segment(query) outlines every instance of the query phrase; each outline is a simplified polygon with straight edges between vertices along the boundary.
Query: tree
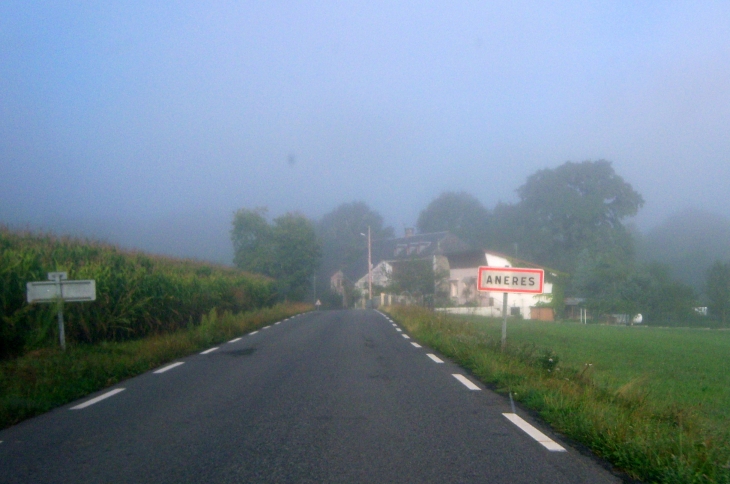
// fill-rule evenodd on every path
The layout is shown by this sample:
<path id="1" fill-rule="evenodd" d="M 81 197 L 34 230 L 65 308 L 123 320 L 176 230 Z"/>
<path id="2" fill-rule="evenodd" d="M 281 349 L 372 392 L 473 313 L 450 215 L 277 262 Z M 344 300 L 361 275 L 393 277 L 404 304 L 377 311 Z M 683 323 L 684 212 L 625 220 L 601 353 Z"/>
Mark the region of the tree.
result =
<path id="1" fill-rule="evenodd" d="M 601 161 L 568 162 L 554 169 L 543 169 L 531 175 L 517 191 L 520 201 L 515 205 L 504 205 L 495 210 L 498 219 L 496 231 L 501 237 L 500 246 L 508 248 L 517 243 L 518 257 L 526 259 L 567 272 L 573 272 L 580 254 L 586 250 L 595 255 L 608 252 L 619 251 L 627 259 L 633 258 L 633 247 L 631 235 L 623 224 L 625 218 L 635 215 L 644 202 L 643 197 L 613 171 L 610 161 Z"/>
<path id="2" fill-rule="evenodd" d="M 271 228 L 265 218 L 268 209 L 259 207 L 252 210 L 242 208 L 235 212 L 232 225 L 231 235 L 234 251 L 234 265 L 241 269 L 256 273 L 269 274 L 271 270 L 271 264 L 274 256 L 271 242 L 273 234 Z"/>
<path id="3" fill-rule="evenodd" d="M 401 261 L 393 262 L 393 271 L 388 290 L 398 294 L 408 293 L 413 296 L 417 296 L 430 295 L 434 294 L 436 282 L 436 275 L 434 270 L 432 261 L 429 259 L 412 259 Z"/>
<path id="4" fill-rule="evenodd" d="M 280 294 L 286 298 L 303 299 L 309 294 L 312 278 L 319 263 L 321 249 L 312 223 L 301 214 L 289 213 L 275 219 L 270 226 L 264 218 L 265 208 L 252 210 L 242 209 L 235 212 L 231 237 L 234 248 L 234 264 L 244 270 L 261 273 L 276 279 Z"/>
<path id="5" fill-rule="evenodd" d="M 473 196 L 465 192 L 443 192 L 440 196 L 433 200 L 420 214 L 416 224 L 419 233 L 427 233 L 448 231 L 473 247 L 484 248 L 488 246 L 490 239 L 490 212 Z"/>
<path id="6" fill-rule="evenodd" d="M 369 225 L 371 229 L 371 239 L 376 240 L 394 237 L 393 229 L 385 226 L 381 215 L 368 207 L 366 203 L 359 201 L 342 204 L 332 211 L 322 217 L 317 226 L 317 231 L 323 247 L 323 258 L 319 273 L 321 280 L 326 281 L 338 270 L 343 270 L 344 274 L 349 274 L 367 254 L 367 239 L 360 234 L 367 233 Z"/>
<path id="7" fill-rule="evenodd" d="M 723 263 L 717 260 L 709 269 L 707 273 L 706 292 L 709 302 L 708 308 L 710 315 L 725 325 L 730 317 L 730 262 Z"/>

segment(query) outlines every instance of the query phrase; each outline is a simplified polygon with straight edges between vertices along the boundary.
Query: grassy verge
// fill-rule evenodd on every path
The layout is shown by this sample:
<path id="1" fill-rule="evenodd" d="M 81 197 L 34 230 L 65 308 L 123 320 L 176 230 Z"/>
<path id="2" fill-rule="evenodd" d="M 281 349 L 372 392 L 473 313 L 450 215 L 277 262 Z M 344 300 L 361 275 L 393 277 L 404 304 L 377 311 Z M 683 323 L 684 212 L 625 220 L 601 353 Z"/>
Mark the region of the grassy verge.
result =
<path id="1" fill-rule="evenodd" d="M 517 400 L 535 411 L 558 431 L 588 447 L 634 477 L 647 482 L 678 483 L 729 483 L 730 476 L 730 332 L 676 329 L 610 327 L 524 321 L 510 321 L 507 351 L 500 352 L 500 321 L 483 318 L 459 318 L 410 307 L 397 307 L 389 310 L 392 316 L 417 339 L 444 354 L 471 371 L 477 378 L 501 391 L 511 391 Z"/>
<path id="2" fill-rule="evenodd" d="M 139 340 L 70 346 L 66 352 L 55 349 L 44 349 L 33 351 L 19 358 L 0 362 L 0 428 L 4 428 L 114 384 L 122 380 L 145 372 L 173 359 L 188 355 L 270 323 L 310 309 L 306 304 L 281 304 L 270 308 L 255 310 L 235 315 L 227 312 L 219 316 L 215 310 L 203 316 L 201 324 L 193 326 L 170 333 L 152 336 Z"/>

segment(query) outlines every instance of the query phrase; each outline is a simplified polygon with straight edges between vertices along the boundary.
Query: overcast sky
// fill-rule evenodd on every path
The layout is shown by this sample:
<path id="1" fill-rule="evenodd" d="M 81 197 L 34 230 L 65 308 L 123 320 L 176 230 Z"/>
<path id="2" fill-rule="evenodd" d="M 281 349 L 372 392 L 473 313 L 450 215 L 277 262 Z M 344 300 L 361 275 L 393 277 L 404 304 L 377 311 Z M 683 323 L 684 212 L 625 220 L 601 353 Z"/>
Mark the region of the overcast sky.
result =
<path id="1" fill-rule="evenodd" d="M 6 0 L 0 4 L 0 223 L 89 235 L 128 246 L 231 263 L 227 230 L 234 209 L 267 205 L 273 217 L 295 209 L 316 220 L 345 201 L 364 200 L 399 231 L 444 190 L 466 190 L 491 208 L 499 201 L 516 201 L 515 189 L 537 170 L 571 161 L 606 159 L 647 200 L 635 223 L 645 231 L 685 207 L 699 207 L 721 214 L 730 214 L 730 2 L 611 1 L 541 2 L 290 2 L 39 2 Z"/>

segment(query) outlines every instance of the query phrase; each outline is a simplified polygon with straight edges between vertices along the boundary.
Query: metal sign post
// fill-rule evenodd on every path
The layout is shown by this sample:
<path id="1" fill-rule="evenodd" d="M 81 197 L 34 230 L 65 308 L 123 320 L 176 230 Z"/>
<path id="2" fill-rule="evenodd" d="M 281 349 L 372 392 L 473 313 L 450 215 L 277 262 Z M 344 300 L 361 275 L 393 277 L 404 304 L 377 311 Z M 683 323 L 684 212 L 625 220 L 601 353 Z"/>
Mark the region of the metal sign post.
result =
<path id="1" fill-rule="evenodd" d="M 96 289 L 94 280 L 67 280 L 67 272 L 52 272 L 47 274 L 49 282 L 44 281 L 30 282 L 26 283 L 27 293 L 27 303 L 56 303 L 58 310 L 57 314 L 59 334 L 59 339 L 62 350 L 66 350 L 63 314 L 63 305 L 64 301 L 73 302 L 94 301 L 96 298 Z"/>
<path id="2" fill-rule="evenodd" d="M 483 266 L 478 268 L 478 275 L 477 290 L 483 292 L 503 292 L 503 307 L 502 305 L 503 316 L 501 346 L 502 351 L 505 351 L 507 334 L 508 292 L 517 293 L 542 294 L 544 290 L 544 270 L 540 269 L 506 267 L 502 268 Z"/>

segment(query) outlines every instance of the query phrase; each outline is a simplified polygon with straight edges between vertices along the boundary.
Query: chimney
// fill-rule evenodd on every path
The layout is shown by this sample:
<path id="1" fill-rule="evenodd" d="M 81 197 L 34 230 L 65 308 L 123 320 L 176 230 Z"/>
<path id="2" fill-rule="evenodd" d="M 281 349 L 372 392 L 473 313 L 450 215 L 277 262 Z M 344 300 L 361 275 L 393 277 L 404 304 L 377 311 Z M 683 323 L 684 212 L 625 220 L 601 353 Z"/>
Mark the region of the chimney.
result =
<path id="1" fill-rule="evenodd" d="M 411 237 L 414 235 L 415 235 L 415 229 L 412 227 L 405 227 L 404 232 L 405 230 L 405 236 L 406 238 Z"/>

